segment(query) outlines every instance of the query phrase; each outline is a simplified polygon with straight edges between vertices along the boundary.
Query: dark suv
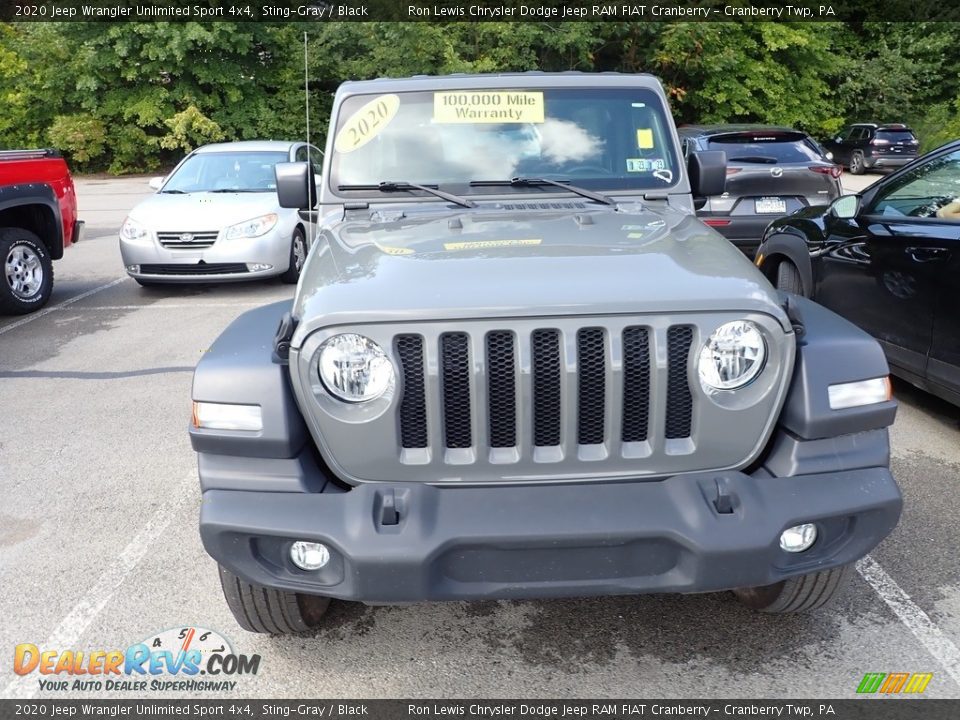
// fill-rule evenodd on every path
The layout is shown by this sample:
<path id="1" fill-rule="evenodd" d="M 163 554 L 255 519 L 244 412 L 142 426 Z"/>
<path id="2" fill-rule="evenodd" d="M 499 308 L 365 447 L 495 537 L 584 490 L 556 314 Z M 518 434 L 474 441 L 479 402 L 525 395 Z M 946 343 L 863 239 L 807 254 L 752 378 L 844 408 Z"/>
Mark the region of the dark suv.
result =
<path id="1" fill-rule="evenodd" d="M 849 168 L 852 174 L 862 174 L 869 170 L 901 167 L 916 158 L 918 154 L 919 142 L 911 129 L 903 124 L 894 124 L 880 125 L 872 123 L 860 123 L 849 126 L 823 145 L 831 152 L 836 162 Z"/>
<path id="2" fill-rule="evenodd" d="M 727 158 L 727 175 L 725 193 L 697 200 L 697 214 L 705 224 L 713 227 L 751 257 L 769 223 L 805 207 L 828 204 L 841 194 L 840 182 L 841 168 L 830 161 L 821 147 L 805 133 L 789 128 L 758 125 L 702 125 L 678 127 L 685 157 L 695 151 L 724 150 Z"/>

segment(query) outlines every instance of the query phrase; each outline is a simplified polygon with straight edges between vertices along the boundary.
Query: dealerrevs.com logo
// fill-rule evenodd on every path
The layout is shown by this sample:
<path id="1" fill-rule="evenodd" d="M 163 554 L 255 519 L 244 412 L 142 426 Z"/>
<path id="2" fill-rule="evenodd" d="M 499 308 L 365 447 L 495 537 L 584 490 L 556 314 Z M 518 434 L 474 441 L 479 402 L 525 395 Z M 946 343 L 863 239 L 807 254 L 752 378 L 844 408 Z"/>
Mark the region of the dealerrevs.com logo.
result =
<path id="1" fill-rule="evenodd" d="M 210 691 L 229 691 L 236 688 L 238 676 L 257 675 L 262 656 L 235 653 L 230 642 L 217 632 L 199 627 L 172 628 L 151 636 L 122 650 L 101 650 L 46 649 L 30 643 L 17 644 L 14 653 L 14 672 L 23 677 L 36 672 L 40 691 L 178 691 L 187 692 Z"/>

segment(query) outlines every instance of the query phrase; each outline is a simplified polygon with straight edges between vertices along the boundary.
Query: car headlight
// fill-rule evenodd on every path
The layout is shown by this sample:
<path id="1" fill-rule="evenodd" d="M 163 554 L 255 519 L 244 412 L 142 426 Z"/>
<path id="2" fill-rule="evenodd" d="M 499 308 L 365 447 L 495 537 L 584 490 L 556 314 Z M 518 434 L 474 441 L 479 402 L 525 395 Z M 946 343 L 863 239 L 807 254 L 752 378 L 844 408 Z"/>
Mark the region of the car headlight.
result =
<path id="1" fill-rule="evenodd" d="M 346 333 L 336 335 L 323 342 L 318 353 L 318 372 L 324 387 L 337 398 L 346 402 L 363 402 L 378 399 L 394 382 L 394 370 L 392 364 L 380 346 L 370 339 L 358 334 Z"/>
<path id="2" fill-rule="evenodd" d="M 120 230 L 120 235 L 123 239 L 132 240 L 136 240 L 145 237 L 148 231 L 131 217 L 127 217 L 124 222 Z"/>
<path id="3" fill-rule="evenodd" d="M 258 237 L 268 232 L 274 228 L 278 221 L 278 215 L 274 213 L 269 213 L 228 227 L 225 232 L 224 236 L 227 240 Z"/>
<path id="4" fill-rule="evenodd" d="M 699 354 L 698 372 L 701 382 L 705 387 L 720 390 L 730 390 L 742 387 L 753 381 L 763 368 L 766 357 L 766 344 L 758 326 L 747 320 L 727 322 L 712 333 Z"/>

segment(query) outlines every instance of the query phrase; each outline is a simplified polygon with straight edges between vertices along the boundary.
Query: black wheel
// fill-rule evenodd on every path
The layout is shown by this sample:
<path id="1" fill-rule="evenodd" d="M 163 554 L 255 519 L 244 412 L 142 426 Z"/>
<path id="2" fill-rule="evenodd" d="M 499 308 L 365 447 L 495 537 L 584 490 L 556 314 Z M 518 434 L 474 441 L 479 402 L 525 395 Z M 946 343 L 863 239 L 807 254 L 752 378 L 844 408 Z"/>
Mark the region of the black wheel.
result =
<path id="1" fill-rule="evenodd" d="M 43 307 L 49 300 L 53 286 L 53 266 L 48 250 L 36 234 L 21 228 L 1 228 L 0 233 L 0 295 L 0 314 L 20 315 L 35 311 Z"/>
<path id="2" fill-rule="evenodd" d="M 741 603 L 754 610 L 769 613 L 794 613 L 817 609 L 826 605 L 838 596 L 847 584 L 850 572 L 850 565 L 791 578 L 772 585 L 759 587 L 738 589 L 733 591 Z"/>
<path id="3" fill-rule="evenodd" d="M 783 260 L 777 265 L 776 285 L 777 289 L 802 296 L 804 294 L 802 280 L 797 268 L 790 260 Z"/>
<path id="4" fill-rule="evenodd" d="M 861 152 L 857 151 L 852 154 L 850 165 L 850 172 L 855 175 L 862 175 L 865 171 L 864 159 Z"/>
<path id="5" fill-rule="evenodd" d="M 281 281 L 285 283 L 294 284 L 298 282 L 306 258 L 307 250 L 304 232 L 299 226 L 294 231 L 291 241 L 289 265 L 287 270 L 280 277 Z"/>
<path id="6" fill-rule="evenodd" d="M 219 571 L 222 590 L 228 606 L 240 626 L 250 632 L 273 634 L 296 634 L 308 632 L 318 626 L 330 603 L 329 598 L 275 590 L 246 582 L 221 566 Z"/>

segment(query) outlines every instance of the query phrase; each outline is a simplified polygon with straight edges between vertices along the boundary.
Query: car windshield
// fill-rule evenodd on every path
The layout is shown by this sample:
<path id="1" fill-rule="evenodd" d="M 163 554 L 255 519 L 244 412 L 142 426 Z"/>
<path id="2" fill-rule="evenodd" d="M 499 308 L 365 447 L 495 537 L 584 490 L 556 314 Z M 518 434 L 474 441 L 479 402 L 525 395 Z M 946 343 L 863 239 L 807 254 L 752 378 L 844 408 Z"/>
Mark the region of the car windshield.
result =
<path id="1" fill-rule="evenodd" d="M 179 167 L 162 188 L 162 193 L 225 192 L 275 192 L 276 187 L 274 164 L 288 160 L 287 152 L 211 152 L 192 155 Z"/>
<path id="2" fill-rule="evenodd" d="M 446 90 L 349 97 L 341 107 L 334 139 L 334 153 L 329 181 L 333 192 L 371 195 L 381 182 L 403 182 L 439 186 L 459 194 L 557 191 L 544 184 L 495 184 L 470 186 L 470 182 L 506 181 L 517 177 L 559 179 L 580 187 L 601 190 L 637 190 L 667 188 L 680 178 L 670 126 L 661 101 L 654 92 L 642 89 L 579 89 Z"/>
<path id="3" fill-rule="evenodd" d="M 764 163 L 773 164 L 806 163 L 813 161 L 826 161 L 811 140 L 799 134 L 787 135 L 765 134 L 737 134 L 709 138 L 708 150 L 725 150 L 729 163 Z"/>

